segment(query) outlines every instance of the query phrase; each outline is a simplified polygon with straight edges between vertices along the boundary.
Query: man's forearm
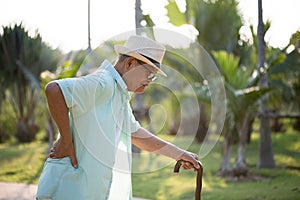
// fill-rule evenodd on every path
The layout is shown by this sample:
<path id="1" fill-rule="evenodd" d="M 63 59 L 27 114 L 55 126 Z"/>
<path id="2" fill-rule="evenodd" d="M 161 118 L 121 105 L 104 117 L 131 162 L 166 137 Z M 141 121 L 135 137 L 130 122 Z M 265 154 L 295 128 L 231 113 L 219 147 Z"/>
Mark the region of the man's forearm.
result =
<path id="1" fill-rule="evenodd" d="M 180 158 L 184 152 L 183 150 L 179 148 L 174 145 L 163 140 L 152 134 L 146 130 L 142 128 L 132 135 L 132 143 L 143 150 L 156 153 L 159 154 L 172 158 L 176 160 Z"/>
<path id="2" fill-rule="evenodd" d="M 140 128 L 137 132 L 133 133 L 131 137 L 132 139 L 132 143 L 143 150 L 156 153 L 172 158 L 176 160 L 182 160 L 181 165 L 182 165 L 184 169 L 189 169 L 193 168 L 197 169 L 201 168 L 198 162 L 198 156 L 195 154 L 181 149 L 172 144 L 165 141 L 152 134 L 146 130 L 142 128 Z"/>

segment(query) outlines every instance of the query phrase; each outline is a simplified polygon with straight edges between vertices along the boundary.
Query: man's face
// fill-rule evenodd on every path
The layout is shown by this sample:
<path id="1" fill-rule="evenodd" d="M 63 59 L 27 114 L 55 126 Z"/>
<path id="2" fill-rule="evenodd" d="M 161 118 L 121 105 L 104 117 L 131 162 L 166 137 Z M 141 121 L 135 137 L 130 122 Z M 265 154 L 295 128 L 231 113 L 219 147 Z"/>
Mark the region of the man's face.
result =
<path id="1" fill-rule="evenodd" d="M 125 66 L 126 72 L 123 76 L 123 78 L 127 85 L 128 90 L 139 94 L 144 93 L 145 88 L 153 81 L 154 81 L 156 77 L 155 76 L 157 72 L 153 67 L 144 63 L 143 62 L 133 58 L 129 58 L 125 63 Z"/>

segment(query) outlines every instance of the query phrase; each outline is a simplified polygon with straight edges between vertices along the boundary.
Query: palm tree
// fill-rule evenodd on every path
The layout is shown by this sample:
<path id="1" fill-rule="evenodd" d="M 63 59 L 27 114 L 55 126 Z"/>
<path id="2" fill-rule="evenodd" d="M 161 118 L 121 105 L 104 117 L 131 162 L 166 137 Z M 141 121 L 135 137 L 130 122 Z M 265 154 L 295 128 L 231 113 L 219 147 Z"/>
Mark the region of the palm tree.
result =
<path id="1" fill-rule="evenodd" d="M 57 61 L 54 55 L 54 51 L 42 42 L 42 39 L 38 33 L 34 38 L 29 36 L 28 32 L 24 30 L 22 24 L 12 27 L 3 27 L 3 34 L 0 41 L 0 53 L 1 79 L 7 84 L 5 89 L 9 92 L 7 97 L 11 104 L 15 113 L 17 124 L 15 135 L 20 142 L 29 142 L 33 140 L 39 128 L 35 121 L 35 109 L 39 100 L 40 95 L 39 91 L 40 87 L 39 81 L 41 72 L 46 69 L 51 69 L 55 66 Z"/>
<path id="2" fill-rule="evenodd" d="M 259 75 L 254 79 L 249 79 L 253 73 L 255 69 L 248 69 L 239 67 L 239 59 L 233 55 L 229 54 L 224 51 L 219 51 L 217 52 L 213 52 L 213 55 L 225 80 L 225 86 L 227 101 L 227 113 L 225 126 L 223 132 L 224 139 L 222 163 L 220 169 L 221 176 L 231 174 L 230 162 L 230 149 L 234 139 L 238 142 L 237 156 L 236 161 L 233 167 L 233 172 L 234 176 L 247 175 L 248 169 L 246 162 L 246 153 L 247 135 L 249 127 L 250 120 L 253 114 L 257 100 L 259 100 L 264 94 L 268 92 L 268 89 L 262 89 L 256 86 Z"/>

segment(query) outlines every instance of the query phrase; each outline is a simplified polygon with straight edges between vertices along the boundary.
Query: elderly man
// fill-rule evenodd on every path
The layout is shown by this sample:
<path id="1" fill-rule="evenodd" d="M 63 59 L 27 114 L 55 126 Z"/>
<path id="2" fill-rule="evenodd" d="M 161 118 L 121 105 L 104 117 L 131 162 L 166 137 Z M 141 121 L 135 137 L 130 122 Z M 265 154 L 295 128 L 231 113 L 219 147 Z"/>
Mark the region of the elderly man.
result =
<path id="1" fill-rule="evenodd" d="M 85 76 L 58 80 L 48 83 L 45 89 L 49 110 L 59 130 L 59 138 L 55 143 L 45 164 L 38 186 L 37 199 L 80 200 L 102 200 L 106 199 L 127 200 L 132 198 L 131 189 L 131 143 L 144 150 L 160 154 L 178 160 L 185 160 L 182 164 L 184 169 L 199 168 L 197 155 L 181 149 L 157 137 L 141 127 L 134 117 L 129 103 L 130 97 L 129 92 L 143 93 L 145 89 L 156 77 L 157 73 L 167 76 L 161 69 L 161 64 L 165 51 L 164 46 L 148 38 L 140 36 L 131 36 L 123 46 L 116 45 L 115 49 L 119 54 L 119 58 L 114 66 L 105 60 L 97 71 Z"/>

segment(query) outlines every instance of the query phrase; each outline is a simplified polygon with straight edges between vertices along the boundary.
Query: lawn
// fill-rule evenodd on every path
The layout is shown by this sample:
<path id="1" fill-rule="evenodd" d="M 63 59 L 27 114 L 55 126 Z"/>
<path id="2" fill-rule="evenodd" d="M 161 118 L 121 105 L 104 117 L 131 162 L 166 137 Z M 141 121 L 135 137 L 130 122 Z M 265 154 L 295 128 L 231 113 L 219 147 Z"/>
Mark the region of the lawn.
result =
<path id="1" fill-rule="evenodd" d="M 293 132 L 288 134 L 273 134 L 272 138 L 274 155 L 275 155 L 276 165 L 275 169 L 256 169 L 258 150 L 258 134 L 253 134 L 251 143 L 247 147 L 247 162 L 250 170 L 248 179 L 239 178 L 225 179 L 215 175 L 221 164 L 220 145 L 216 145 L 211 153 L 201 160 L 204 167 L 204 171 L 202 197 L 205 200 L 271 200 L 300 200 L 300 133 Z M 140 158 L 134 158 L 140 161 L 132 167 L 145 169 L 144 163 L 148 163 L 149 172 L 145 173 L 133 173 L 133 193 L 137 196 L 151 199 L 162 200 L 166 199 L 179 200 L 185 199 L 190 200 L 194 199 L 195 179 L 196 174 L 191 171 L 185 171 L 181 170 L 180 174 L 173 174 L 173 167 L 175 162 L 153 155 L 144 155 Z M 194 144 L 188 149 L 194 152 L 199 152 L 199 144 Z M 236 147 L 233 149 L 232 164 L 234 162 Z"/>
<path id="2" fill-rule="evenodd" d="M 33 143 L 21 144 L 11 144 L 13 145 L 5 144 L 1 144 L 0 147 L 0 181 L 5 182 L 13 182 L 24 183 L 37 184 L 40 175 L 43 167 L 43 163 L 45 159 L 45 154 L 47 147 L 47 143 L 34 142 Z"/>
<path id="3" fill-rule="evenodd" d="M 205 200 L 209 199 L 216 200 L 249 200 L 253 199 L 258 200 L 262 199 L 267 200 L 295 200 L 300 199 L 300 133 L 289 131 L 289 133 L 272 135 L 273 147 L 276 163 L 276 169 L 256 169 L 258 150 L 258 134 L 253 134 L 251 143 L 247 147 L 247 162 L 250 170 L 248 179 L 224 179 L 215 175 L 220 165 L 220 145 L 216 145 L 212 151 L 205 158 L 201 159 L 204 166 L 204 172 L 202 198 Z M 135 196 L 158 200 L 168 199 L 177 200 L 192 200 L 194 196 L 195 182 L 196 173 L 182 170 L 179 174 L 173 174 L 173 167 L 175 162 L 170 159 L 152 154 L 143 153 L 139 158 L 134 158 L 132 179 L 133 183 L 133 194 Z M 0 181 L 13 182 L 30 183 L 37 184 L 43 165 L 47 143 L 35 142 L 28 144 L 4 144 L 0 145 Z M 192 144 L 189 149 L 195 153 L 199 152 L 200 144 Z M 166 139 L 172 141 L 172 137 L 161 136 Z M 235 148 L 233 149 L 232 164 L 234 161 Z"/>

